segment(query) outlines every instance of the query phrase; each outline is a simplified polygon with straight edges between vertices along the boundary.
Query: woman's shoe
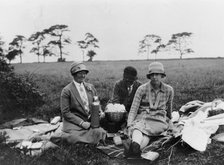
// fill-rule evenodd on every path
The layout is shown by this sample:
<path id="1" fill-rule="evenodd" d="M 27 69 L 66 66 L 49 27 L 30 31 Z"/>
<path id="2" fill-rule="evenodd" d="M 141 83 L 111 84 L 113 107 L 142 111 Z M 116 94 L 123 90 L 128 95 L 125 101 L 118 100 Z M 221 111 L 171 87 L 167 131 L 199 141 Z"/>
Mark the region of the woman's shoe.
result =
<path id="1" fill-rule="evenodd" d="M 123 141 L 124 151 L 124 155 L 126 158 L 131 156 L 132 155 L 131 150 L 130 146 L 131 148 L 131 141 L 132 140 L 128 139 Z"/>
<path id="2" fill-rule="evenodd" d="M 139 158 L 141 157 L 141 152 L 140 145 L 138 143 L 134 142 L 132 142 L 128 139 L 129 140 L 123 141 L 124 150 L 124 154 L 126 158 L 130 157 Z"/>
<path id="3" fill-rule="evenodd" d="M 135 157 L 141 157 L 141 152 L 140 145 L 137 143 L 133 141 L 131 144 L 130 148 L 131 152 L 131 155 Z"/>

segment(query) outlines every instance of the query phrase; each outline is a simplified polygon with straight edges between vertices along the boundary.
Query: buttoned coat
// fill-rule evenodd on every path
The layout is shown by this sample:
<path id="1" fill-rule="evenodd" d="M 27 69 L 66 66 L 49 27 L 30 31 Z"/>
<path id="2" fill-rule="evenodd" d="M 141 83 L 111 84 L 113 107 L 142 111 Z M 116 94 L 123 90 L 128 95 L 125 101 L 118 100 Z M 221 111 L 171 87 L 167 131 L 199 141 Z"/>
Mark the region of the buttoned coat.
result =
<path id="1" fill-rule="evenodd" d="M 145 134 L 151 136 L 157 136 L 168 128 L 169 120 L 171 119 L 172 107 L 173 102 L 174 92 L 173 88 L 169 85 L 162 82 L 159 90 L 157 94 L 156 96 L 156 94 L 149 81 L 149 82 L 146 83 L 140 86 L 137 90 L 129 113 L 128 120 L 127 124 L 131 132 L 135 129 L 139 130 Z M 152 101 L 151 106 L 150 104 L 150 100 Z"/>
<path id="2" fill-rule="evenodd" d="M 78 125 L 83 121 L 87 121 L 89 118 L 91 112 L 86 111 L 84 107 L 83 102 L 78 91 L 78 90 L 75 85 L 74 82 L 72 82 L 65 87 L 64 87 L 61 93 L 61 98 L 60 102 L 61 106 L 61 111 L 63 119 L 63 126 L 62 130 L 65 132 L 69 132 L 72 130 L 81 130 L 84 129 Z M 95 89 L 93 85 L 88 83 L 85 83 L 84 81 L 84 85 L 88 99 L 89 105 L 90 107 L 92 104 L 93 100 L 93 96 L 96 96 L 97 94 Z M 91 107 L 89 109 L 91 111 Z"/>

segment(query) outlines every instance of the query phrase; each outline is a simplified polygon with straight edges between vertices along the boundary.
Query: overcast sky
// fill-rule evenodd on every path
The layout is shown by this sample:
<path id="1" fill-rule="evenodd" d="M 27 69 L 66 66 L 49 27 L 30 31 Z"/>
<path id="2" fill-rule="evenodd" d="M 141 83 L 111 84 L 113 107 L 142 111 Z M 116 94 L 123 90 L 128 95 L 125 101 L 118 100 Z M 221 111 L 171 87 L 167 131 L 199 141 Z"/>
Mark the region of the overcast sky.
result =
<path id="1" fill-rule="evenodd" d="M 70 56 L 66 56 L 67 60 L 82 60 L 81 52 L 75 42 L 84 39 L 85 33 L 90 32 L 99 40 L 100 49 L 97 50 L 96 60 L 109 60 L 144 59 L 147 55 L 138 55 L 138 43 L 147 34 L 155 34 L 160 36 L 166 43 L 173 33 L 188 32 L 192 32 L 192 47 L 196 53 L 187 55 L 184 57 L 216 57 L 220 56 L 224 57 L 224 21 L 223 17 L 224 13 L 224 0 L 0 0 L 0 35 L 5 41 L 9 42 L 17 35 L 23 35 L 27 38 L 33 33 L 44 29 L 56 24 L 67 24 L 70 30 L 68 34 L 73 42 L 71 46 L 66 49 L 70 52 Z M 157 55 L 158 58 L 175 58 L 179 57 L 176 53 L 168 53 Z M 25 54 L 23 62 L 37 61 L 37 56 Z M 47 61 L 53 60 L 48 58 Z M 155 58 L 154 55 L 150 57 Z"/>

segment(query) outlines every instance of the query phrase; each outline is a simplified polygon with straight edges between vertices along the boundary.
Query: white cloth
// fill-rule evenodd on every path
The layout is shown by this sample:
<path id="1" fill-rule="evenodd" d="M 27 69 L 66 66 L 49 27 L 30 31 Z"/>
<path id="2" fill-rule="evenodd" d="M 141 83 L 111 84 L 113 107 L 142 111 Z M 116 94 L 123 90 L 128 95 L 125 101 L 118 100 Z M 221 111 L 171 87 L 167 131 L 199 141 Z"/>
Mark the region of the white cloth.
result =
<path id="1" fill-rule="evenodd" d="M 217 131 L 220 125 L 224 125 L 224 113 L 220 114 L 209 117 L 208 116 L 209 112 L 217 110 L 222 110 L 223 107 L 224 109 L 224 102 L 219 100 L 215 100 L 215 101 L 207 103 L 205 103 L 196 111 L 190 115 L 188 119 L 184 121 L 184 126 L 182 132 L 182 139 L 187 143 L 193 148 L 197 150 L 202 152 L 206 150 L 207 144 L 209 144 L 211 140 L 210 137 L 213 134 Z"/>
<path id="2" fill-rule="evenodd" d="M 132 91 L 133 87 L 133 83 L 132 85 L 128 87 L 128 95 L 130 95 Z"/>
<path id="3" fill-rule="evenodd" d="M 85 110 L 89 112 L 89 104 L 88 99 L 85 88 L 83 84 L 84 83 L 77 83 L 77 82 L 73 80 L 74 83 L 76 87 L 83 102 L 85 109 Z"/>

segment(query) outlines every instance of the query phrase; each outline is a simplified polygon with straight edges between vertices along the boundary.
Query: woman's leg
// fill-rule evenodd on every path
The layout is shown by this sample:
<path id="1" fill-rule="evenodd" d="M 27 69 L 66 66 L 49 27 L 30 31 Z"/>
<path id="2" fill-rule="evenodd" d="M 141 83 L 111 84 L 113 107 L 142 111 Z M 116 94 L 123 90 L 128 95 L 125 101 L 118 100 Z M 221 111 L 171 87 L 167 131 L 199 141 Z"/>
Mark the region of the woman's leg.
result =
<path id="1" fill-rule="evenodd" d="M 138 143 L 140 145 L 141 145 L 143 138 L 143 136 L 142 132 L 136 129 L 134 131 L 133 129 L 132 137 L 132 141 Z"/>
<path id="2" fill-rule="evenodd" d="M 140 147 L 142 149 L 147 146 L 150 140 L 150 138 L 148 136 L 144 135 L 143 134 L 143 138 L 141 142 Z"/>
<path id="3" fill-rule="evenodd" d="M 143 139 L 143 135 L 142 132 L 136 129 L 135 129 L 132 134 L 132 142 L 130 148 L 130 150 L 134 157 L 135 156 L 140 157 L 141 153 L 141 149 L 140 146 Z"/>
<path id="4" fill-rule="evenodd" d="M 142 134 L 142 132 L 136 129 L 133 131 L 132 137 L 132 141 L 138 143 L 139 144 L 141 149 L 145 147 L 146 147 L 149 142 L 150 138 L 147 136 Z"/>

